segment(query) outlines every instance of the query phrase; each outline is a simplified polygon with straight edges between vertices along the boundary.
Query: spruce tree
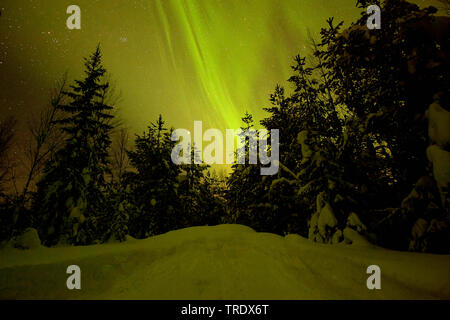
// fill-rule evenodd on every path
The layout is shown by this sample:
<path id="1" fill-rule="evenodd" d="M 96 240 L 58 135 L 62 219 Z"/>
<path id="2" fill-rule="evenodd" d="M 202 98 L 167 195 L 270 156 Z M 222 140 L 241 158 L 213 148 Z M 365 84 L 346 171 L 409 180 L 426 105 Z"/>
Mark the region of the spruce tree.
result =
<path id="1" fill-rule="evenodd" d="M 126 174 L 126 183 L 130 186 L 133 197 L 131 200 L 134 210 L 130 218 L 130 226 L 129 224 L 130 235 L 137 238 L 144 238 L 149 236 L 163 233 L 178 228 L 181 223 L 178 207 L 179 202 L 177 193 L 178 181 L 178 176 L 180 173 L 180 167 L 172 162 L 171 157 L 171 152 L 175 144 L 171 139 L 171 131 L 166 128 L 161 115 L 158 120 L 150 125 L 147 132 L 136 136 L 135 145 L 135 150 L 127 152 L 133 169 Z"/>
<path id="2" fill-rule="evenodd" d="M 258 153 L 258 139 L 262 138 L 256 134 L 255 138 L 257 146 L 250 144 L 250 140 L 245 134 L 236 138 L 241 140 L 241 148 L 245 150 L 237 150 L 236 153 L 243 152 L 245 156 L 245 164 L 234 163 L 232 166 L 232 172 L 227 180 L 227 186 L 226 197 L 228 204 L 229 215 L 227 217 L 227 222 L 242 224 L 247 225 L 258 231 L 281 233 L 283 229 L 279 222 L 281 216 L 277 200 L 272 203 L 267 191 L 273 178 L 270 176 L 261 176 L 261 164 L 250 164 L 250 148 L 252 148 L 251 152 Z M 241 129 L 243 133 L 248 132 L 255 128 L 253 116 L 246 111 L 242 119 L 243 125 Z"/>
<path id="3" fill-rule="evenodd" d="M 39 233 L 44 244 L 53 245 L 63 240 L 71 244 L 88 244 L 99 238 L 102 231 L 102 222 L 108 213 L 103 211 L 105 199 L 102 192 L 105 186 L 105 174 L 109 169 L 108 151 L 111 143 L 110 136 L 112 116 L 110 112 L 113 108 L 106 103 L 109 85 L 104 79 L 106 71 L 102 64 L 102 55 L 99 45 L 96 50 L 89 58 L 85 58 L 85 77 L 81 80 L 76 80 L 74 85 L 70 86 L 71 90 L 63 93 L 69 99 L 67 104 L 57 106 L 66 116 L 56 122 L 67 137 L 65 144 L 47 164 L 43 176 L 37 185 L 38 189 L 34 201 L 34 210 L 37 216 Z"/>
<path id="4" fill-rule="evenodd" d="M 205 209 L 203 200 L 206 195 L 202 187 L 204 180 L 205 170 L 208 170 L 209 166 L 202 164 L 195 164 L 194 159 L 199 159 L 199 153 L 202 152 L 194 147 L 191 148 L 191 163 L 181 165 L 181 171 L 178 179 L 179 181 L 177 191 L 180 202 L 180 216 L 183 222 L 182 223 L 184 227 L 203 225 L 205 224 L 205 216 L 208 213 L 203 210 Z"/>
<path id="5" fill-rule="evenodd" d="M 421 8 L 404 0 L 391 0 L 379 1 L 384 22 L 380 30 L 369 30 L 366 25 L 368 16 L 365 9 L 374 2 L 366 0 L 359 0 L 358 5 L 363 11 L 361 18 L 342 31 L 330 21 L 328 27 L 322 30 L 321 59 L 328 70 L 337 102 L 345 106 L 350 113 L 346 123 L 346 143 L 340 152 L 344 160 L 347 179 L 353 181 L 365 216 L 377 236 L 377 242 L 382 245 L 398 249 L 408 249 L 414 223 L 421 225 L 429 224 L 429 230 L 441 229 L 448 233 L 448 227 L 431 227 L 433 220 L 445 221 L 446 206 L 423 194 L 435 192 L 431 183 L 422 183 L 429 180 L 431 168 L 425 151 L 429 143 L 435 143 L 429 133 L 427 114 L 436 106 L 444 110 L 448 105 L 448 63 L 447 54 L 449 46 L 448 32 L 449 17 L 434 16 L 436 9 L 432 7 Z M 432 250 L 430 245 L 426 250 Z"/>
<path id="6" fill-rule="evenodd" d="M 102 238 L 101 237 L 102 242 L 111 241 L 125 241 L 126 237 L 129 233 L 128 224 L 129 226 L 130 217 L 133 213 L 133 205 L 129 202 L 132 198 L 130 186 L 121 181 L 119 182 L 112 182 L 107 185 L 107 189 L 105 193 L 108 198 L 107 205 L 107 209 L 109 213 L 108 218 L 104 223 L 103 227 Z"/>

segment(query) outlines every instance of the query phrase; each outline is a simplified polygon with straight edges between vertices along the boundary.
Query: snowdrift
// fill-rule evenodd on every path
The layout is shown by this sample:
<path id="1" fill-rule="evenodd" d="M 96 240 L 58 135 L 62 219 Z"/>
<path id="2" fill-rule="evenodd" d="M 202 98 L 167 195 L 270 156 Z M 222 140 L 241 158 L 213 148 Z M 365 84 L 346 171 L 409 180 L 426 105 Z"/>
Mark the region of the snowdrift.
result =
<path id="1" fill-rule="evenodd" d="M 34 248 L 30 250 L 7 248 L 0 249 L 0 298 L 5 299 L 450 299 L 450 256 L 399 252 L 382 249 L 363 242 L 350 245 L 339 244 L 333 245 L 318 244 L 296 235 L 281 236 L 265 233 L 258 233 L 250 228 L 239 225 L 221 225 L 212 227 L 197 227 L 184 229 L 143 240 L 131 239 L 125 242 L 82 247 Z M 66 272 L 68 265 L 78 265 L 81 269 L 81 290 L 67 290 L 66 281 L 69 276 Z M 367 267 L 374 264 L 381 268 L 381 290 L 367 290 Z"/>

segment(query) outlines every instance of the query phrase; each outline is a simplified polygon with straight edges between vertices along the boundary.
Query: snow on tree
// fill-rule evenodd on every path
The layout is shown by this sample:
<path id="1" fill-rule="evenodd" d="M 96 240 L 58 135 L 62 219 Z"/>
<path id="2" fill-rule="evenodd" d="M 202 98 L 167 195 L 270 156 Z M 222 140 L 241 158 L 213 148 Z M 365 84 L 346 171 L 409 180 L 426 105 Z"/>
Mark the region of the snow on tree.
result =
<path id="1" fill-rule="evenodd" d="M 309 235 L 309 239 L 319 242 L 323 242 L 326 243 L 331 242 L 333 236 L 336 230 L 338 223 L 331 206 L 328 202 L 323 199 L 325 193 L 321 192 L 317 197 L 316 202 L 316 211 L 311 218 L 310 222 Z"/>
<path id="2" fill-rule="evenodd" d="M 444 206 L 445 206 L 449 196 L 448 192 L 450 181 L 450 152 L 444 150 L 436 145 L 432 145 L 427 148 L 427 154 L 428 158 L 432 164 L 433 170 L 433 175 L 436 181 L 441 195 L 441 199 Z"/>
<path id="3" fill-rule="evenodd" d="M 426 113 L 429 122 L 428 129 L 428 135 L 431 143 L 439 146 L 445 149 L 446 147 L 448 150 L 450 143 L 450 112 L 441 107 L 437 100 L 429 106 L 429 108 Z"/>

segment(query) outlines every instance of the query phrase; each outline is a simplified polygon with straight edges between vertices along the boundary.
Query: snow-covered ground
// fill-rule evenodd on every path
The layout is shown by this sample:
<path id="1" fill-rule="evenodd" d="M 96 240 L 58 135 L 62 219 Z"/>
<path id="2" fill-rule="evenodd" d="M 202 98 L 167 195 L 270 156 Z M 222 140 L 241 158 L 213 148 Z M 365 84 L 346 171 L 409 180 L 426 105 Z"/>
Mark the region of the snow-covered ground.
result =
<path id="1" fill-rule="evenodd" d="M 387 299 L 450 299 L 450 255 L 434 255 L 391 251 L 375 247 L 363 242 L 350 245 L 341 244 L 331 245 L 318 244 L 293 234 L 283 237 L 266 233 L 258 233 L 247 227 L 239 225 L 220 225 L 222 226 L 188 228 L 143 240 L 129 240 L 123 243 L 115 243 L 82 247 L 37 248 L 26 250 L 7 248 L 0 249 L 0 298 L 39 299 L 55 298 L 60 299 Z M 81 290 L 68 290 L 66 286 L 67 277 L 66 270 L 69 265 L 78 265 L 81 269 Z M 365 284 L 369 276 L 366 272 L 368 265 L 378 265 L 381 269 L 381 290 L 369 290 Z"/>

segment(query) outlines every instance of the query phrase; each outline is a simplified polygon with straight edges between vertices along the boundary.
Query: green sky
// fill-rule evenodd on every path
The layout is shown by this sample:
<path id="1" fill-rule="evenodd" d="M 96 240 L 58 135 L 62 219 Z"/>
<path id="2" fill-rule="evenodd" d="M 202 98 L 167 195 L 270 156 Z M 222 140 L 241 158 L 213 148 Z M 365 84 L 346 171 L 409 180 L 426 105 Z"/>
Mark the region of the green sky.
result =
<path id="1" fill-rule="evenodd" d="M 104 54 L 104 63 L 117 90 L 121 92 L 120 115 L 131 130 L 140 132 L 161 113 L 171 127 L 192 129 L 194 120 L 203 120 L 205 128 L 238 128 L 244 111 L 249 110 L 259 122 L 265 115 L 261 108 L 268 105 L 268 97 L 277 83 L 284 84 L 290 73 L 290 64 L 297 53 L 308 54 L 307 30 L 316 36 L 328 17 L 334 16 L 336 21 L 343 20 L 348 24 L 360 15 L 354 0 L 144 0 L 1 0 L 0 5 L 0 107 L 2 115 L 13 113 L 23 120 L 47 102 L 50 90 L 65 71 L 69 71 L 69 81 L 81 76 L 82 58 L 90 54 L 100 41 Z M 66 7 L 76 3 L 82 10 L 82 30 L 67 30 L 66 25 Z"/>
<path id="2" fill-rule="evenodd" d="M 0 23 L 0 106 L 5 111 L 21 115 L 38 108 L 48 100 L 48 93 L 54 83 L 67 69 L 70 81 L 81 75 L 82 58 L 91 53 L 100 41 L 104 54 L 104 63 L 117 90 L 121 92 L 120 114 L 132 131 L 141 131 L 161 113 L 171 126 L 191 129 L 194 120 L 203 120 L 205 127 L 238 128 L 244 111 L 249 109 L 259 121 L 264 115 L 261 107 L 266 106 L 269 94 L 277 83 L 283 83 L 289 76 L 289 66 L 295 54 L 306 51 L 306 36 L 308 28 L 315 35 L 330 15 L 348 22 L 359 14 L 351 0 L 328 1 L 322 0 L 247 0 L 143 0 L 139 1 L 119 0 L 79 0 L 75 1 L 49 0 L 2 0 Z M 82 10 L 81 30 L 67 30 L 65 22 L 68 16 L 65 8 L 76 3 Z"/>

